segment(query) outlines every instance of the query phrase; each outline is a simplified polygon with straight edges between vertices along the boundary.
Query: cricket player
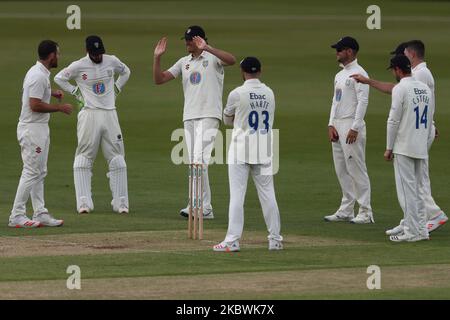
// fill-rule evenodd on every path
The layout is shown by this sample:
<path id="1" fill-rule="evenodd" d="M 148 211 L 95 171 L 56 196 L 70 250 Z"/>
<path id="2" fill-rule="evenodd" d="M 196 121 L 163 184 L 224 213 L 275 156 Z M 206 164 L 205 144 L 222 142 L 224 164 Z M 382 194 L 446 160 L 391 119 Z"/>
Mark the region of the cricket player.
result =
<path id="1" fill-rule="evenodd" d="M 55 227 L 63 225 L 64 221 L 53 218 L 45 207 L 44 198 L 44 180 L 47 174 L 47 164 L 50 142 L 49 125 L 50 113 L 61 112 L 69 115 L 72 111 L 72 104 L 49 104 L 52 96 L 60 101 L 65 95 L 59 90 L 52 90 L 50 83 L 50 70 L 58 66 L 59 52 L 58 44 L 50 40 L 43 40 L 38 47 L 39 60 L 28 71 L 23 82 L 22 103 L 22 108 L 17 129 L 17 135 L 21 150 L 23 168 L 8 226 L 15 228 L 33 228 L 43 226 Z M 34 213 L 31 221 L 26 215 L 26 205 L 30 196 Z"/>
<path id="2" fill-rule="evenodd" d="M 390 236 L 390 240 L 395 242 L 428 240 L 429 234 L 426 226 L 425 195 L 423 186 L 424 180 L 424 172 L 423 167 L 428 156 L 428 150 L 434 136 L 432 122 L 434 111 L 432 91 L 426 84 L 411 77 L 411 63 L 405 55 L 398 55 L 391 59 L 389 67 L 399 83 L 392 89 L 392 103 L 387 124 L 387 146 L 384 156 L 387 161 L 394 160 L 395 177 L 398 199 L 404 213 L 403 226 L 403 232 Z"/>
<path id="3" fill-rule="evenodd" d="M 275 109 L 275 98 L 272 90 L 259 80 L 261 75 L 261 63 L 256 57 L 245 57 L 240 64 L 244 84 L 230 92 L 224 112 L 224 123 L 234 126 L 228 157 L 229 182 L 230 188 L 229 222 L 227 234 L 224 241 L 214 246 L 212 250 L 222 252 L 240 251 L 239 241 L 242 235 L 244 223 L 244 204 L 249 172 L 256 186 L 266 225 L 268 230 L 269 250 L 283 250 L 283 238 L 280 234 L 280 216 L 274 189 L 273 176 L 271 168 L 272 156 L 272 131 Z"/>
<path id="4" fill-rule="evenodd" d="M 390 54 L 403 54 L 407 56 L 411 63 L 412 69 L 412 75 L 415 79 L 424 83 L 431 89 L 432 102 L 435 110 L 435 84 L 434 79 L 424 60 L 425 56 L 425 47 L 422 41 L 418 40 L 414 40 L 402 43 Z M 441 208 L 437 205 L 431 193 L 431 185 L 429 173 L 429 159 L 426 158 L 423 166 L 424 174 L 424 181 L 423 185 L 425 197 L 425 209 L 427 216 L 427 227 L 429 232 L 432 232 L 447 222 L 448 218 Z M 385 93 L 390 94 L 396 84 L 386 82 L 382 82 L 364 77 L 363 75 L 358 74 L 351 76 L 359 82 L 367 84 Z M 400 225 L 386 231 L 387 235 L 394 235 L 403 232 L 403 226 L 401 222 Z M 438 137 L 439 133 L 433 120 L 431 125 L 434 139 Z"/>
<path id="5" fill-rule="evenodd" d="M 86 38 L 86 45 L 87 55 L 79 60 L 72 63 L 56 75 L 54 80 L 60 87 L 74 95 L 78 101 L 81 109 L 78 115 L 77 133 L 78 141 L 73 167 L 77 209 L 80 214 L 88 213 L 94 209 L 91 191 L 91 180 L 93 164 L 100 146 L 110 169 L 107 174 L 112 194 L 112 205 L 113 211 L 124 214 L 129 212 L 129 206 L 127 180 L 127 173 L 123 137 L 116 110 L 116 97 L 122 90 L 130 76 L 130 69 L 115 56 L 105 54 L 105 49 L 102 39 L 97 36 L 93 35 Z M 70 84 L 71 79 L 75 81 L 76 86 Z"/>
<path id="6" fill-rule="evenodd" d="M 355 73 L 367 74 L 357 61 L 357 53 L 359 49 L 359 44 L 354 38 L 346 36 L 330 47 L 336 49 L 337 60 L 343 69 L 335 76 L 334 85 L 334 93 L 328 127 L 329 139 L 332 145 L 334 164 L 343 195 L 339 209 L 333 214 L 324 217 L 325 221 L 335 222 L 344 221 L 349 221 L 356 224 L 362 224 L 375 223 L 371 206 L 371 189 L 365 161 L 366 127 L 364 119 L 368 105 L 369 89 L 368 85 L 358 83 L 349 76 Z M 358 215 L 354 218 L 354 207 L 356 200 L 359 205 Z"/>
<path id="7" fill-rule="evenodd" d="M 233 55 L 225 51 L 215 48 L 208 44 L 205 32 L 201 26 L 190 26 L 185 32 L 184 37 L 186 48 L 189 54 L 181 58 L 168 70 L 162 72 L 160 64 L 161 56 L 165 53 L 167 45 L 167 38 L 162 38 L 158 43 L 154 51 L 153 76 L 155 84 L 160 85 L 176 78 L 181 75 L 184 94 L 184 104 L 183 119 L 185 135 L 190 163 L 204 164 L 203 183 L 205 187 L 203 193 L 204 219 L 214 219 L 211 201 L 211 192 L 208 175 L 208 166 L 214 144 L 214 140 L 222 118 L 222 99 L 224 75 L 224 66 L 234 65 L 236 60 Z M 189 211 L 189 205 L 180 211 L 180 215 L 187 218 Z"/>

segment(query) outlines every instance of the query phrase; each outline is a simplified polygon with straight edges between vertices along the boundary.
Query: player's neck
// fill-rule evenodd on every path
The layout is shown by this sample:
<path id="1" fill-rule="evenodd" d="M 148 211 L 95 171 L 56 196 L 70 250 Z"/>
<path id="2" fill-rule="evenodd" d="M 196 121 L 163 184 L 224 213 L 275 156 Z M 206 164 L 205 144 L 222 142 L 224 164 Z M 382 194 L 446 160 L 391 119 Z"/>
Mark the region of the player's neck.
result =
<path id="1" fill-rule="evenodd" d="M 424 60 L 418 59 L 411 62 L 411 68 L 414 68 L 421 63 L 425 61 Z"/>
<path id="2" fill-rule="evenodd" d="M 203 50 L 198 50 L 196 51 L 195 51 L 191 53 L 194 58 L 198 58 L 203 52 Z"/>
<path id="3" fill-rule="evenodd" d="M 351 58 L 348 60 L 344 62 L 342 62 L 343 67 L 344 66 L 348 66 L 346 65 L 350 64 L 356 60 L 356 57 L 352 57 L 354 58 Z"/>
<path id="4" fill-rule="evenodd" d="M 44 61 L 45 60 L 40 60 L 38 61 L 46 67 L 46 69 L 50 71 L 51 67 L 50 66 L 50 62 Z"/>

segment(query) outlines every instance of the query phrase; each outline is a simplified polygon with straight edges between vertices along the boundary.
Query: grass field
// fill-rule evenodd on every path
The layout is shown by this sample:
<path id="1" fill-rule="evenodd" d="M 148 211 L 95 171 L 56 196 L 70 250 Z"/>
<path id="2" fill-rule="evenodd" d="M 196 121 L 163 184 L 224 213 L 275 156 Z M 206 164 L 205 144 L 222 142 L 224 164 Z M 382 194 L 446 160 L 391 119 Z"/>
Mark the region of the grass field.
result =
<path id="1" fill-rule="evenodd" d="M 450 299 L 450 227 L 445 226 L 432 234 L 431 241 L 396 245 L 389 242 L 383 231 L 397 224 L 402 215 L 396 196 L 392 164 L 383 161 L 386 121 L 391 98 L 371 89 L 367 117 L 367 164 L 372 186 L 372 201 L 376 225 L 326 224 L 322 217 L 336 210 L 341 197 L 326 131 L 333 90 L 333 78 L 338 69 L 334 52 L 329 46 L 344 35 L 353 35 L 360 42 L 359 62 L 373 78 L 391 81 L 391 75 L 386 69 L 390 52 L 399 42 L 415 38 L 423 40 L 427 46 L 427 61 L 436 81 L 436 122 L 442 137 L 433 145 L 430 162 L 433 196 L 443 210 L 450 211 L 449 185 L 450 129 L 450 71 L 448 67 L 450 19 L 450 1 L 377 1 L 382 13 L 382 30 L 368 30 L 366 9 L 373 1 L 229 1 L 215 1 L 117 1 L 79 2 L 82 12 L 82 30 L 69 31 L 66 27 L 66 7 L 73 2 L 0 1 L 0 35 L 3 46 L 0 62 L 0 83 L 2 102 L 0 160 L 0 299 L 102 299 L 106 298 L 137 299 Z M 240 254 L 216 254 L 211 249 L 212 245 L 222 240 L 226 232 L 229 191 L 226 165 L 211 165 L 210 174 L 215 220 L 205 222 L 205 241 L 187 241 L 186 222 L 177 213 L 187 202 L 187 167 L 172 164 L 170 154 L 175 142 L 170 141 L 171 131 L 182 127 L 183 90 L 179 81 L 156 87 L 152 82 L 151 67 L 154 45 L 161 36 L 169 36 L 168 52 L 163 56 L 163 67 L 168 68 L 186 52 L 181 37 L 186 27 L 194 23 L 204 26 L 211 45 L 230 51 L 240 60 L 247 55 L 259 56 L 263 64 L 263 81 L 273 88 L 277 99 L 275 127 L 280 130 L 280 170 L 275 179 L 286 250 L 279 252 L 268 252 L 265 227 L 253 183 L 249 184 L 245 209 L 245 229 Z M 129 65 L 133 74 L 118 101 L 118 112 L 124 136 L 128 171 L 131 214 L 119 216 L 111 212 L 106 163 L 100 153 L 95 164 L 93 184 L 95 212 L 81 217 L 76 214 L 72 167 L 76 143 L 76 115 L 53 114 L 50 125 L 52 138 L 46 182 L 46 204 L 54 215 L 65 220 L 65 227 L 54 229 L 22 230 L 8 229 L 7 224 L 22 166 L 16 135 L 23 77 L 35 60 L 36 47 L 40 40 L 49 38 L 59 42 L 62 54 L 59 69 L 84 55 L 84 38 L 90 34 L 101 34 L 108 52 L 116 55 Z M 367 290 L 368 265 L 380 265 L 382 274 L 382 290 Z M 79 265 L 82 273 L 82 290 L 67 290 L 68 265 Z M 224 95 L 241 83 L 239 67 L 226 68 Z"/>

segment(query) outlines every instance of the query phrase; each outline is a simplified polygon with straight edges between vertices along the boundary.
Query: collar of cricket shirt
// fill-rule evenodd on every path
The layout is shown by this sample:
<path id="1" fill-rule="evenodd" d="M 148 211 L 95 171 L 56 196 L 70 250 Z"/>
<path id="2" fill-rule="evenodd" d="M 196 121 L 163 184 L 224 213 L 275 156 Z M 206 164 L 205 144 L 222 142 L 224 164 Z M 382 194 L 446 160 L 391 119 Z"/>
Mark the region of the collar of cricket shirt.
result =
<path id="1" fill-rule="evenodd" d="M 422 62 L 418 64 L 413 68 L 412 67 L 412 71 L 416 71 L 423 68 L 426 68 L 427 66 L 425 61 Z"/>
<path id="2" fill-rule="evenodd" d="M 356 57 L 355 60 L 354 60 L 346 65 L 344 66 L 341 62 L 340 66 L 345 69 L 349 69 L 358 64 Z"/>
<path id="3" fill-rule="evenodd" d="M 262 82 L 258 79 L 254 78 L 255 79 L 249 79 L 244 82 L 244 84 L 259 84 Z"/>
<path id="4" fill-rule="evenodd" d="M 42 71 L 48 75 L 52 74 L 51 73 L 50 70 L 48 70 L 42 62 L 38 61 L 37 60 L 36 64 Z"/>
<path id="5" fill-rule="evenodd" d="M 207 53 L 204 49 L 201 54 L 196 58 L 191 54 L 190 57 L 190 61 L 198 59 L 205 58 L 205 57 Z"/>

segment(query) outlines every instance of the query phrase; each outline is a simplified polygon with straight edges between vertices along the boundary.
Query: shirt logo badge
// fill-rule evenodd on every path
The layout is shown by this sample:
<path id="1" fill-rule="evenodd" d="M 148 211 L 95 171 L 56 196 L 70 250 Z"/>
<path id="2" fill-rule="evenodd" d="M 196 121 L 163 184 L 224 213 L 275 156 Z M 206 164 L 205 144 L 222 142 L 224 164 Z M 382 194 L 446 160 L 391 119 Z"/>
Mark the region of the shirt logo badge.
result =
<path id="1" fill-rule="evenodd" d="M 40 154 L 42 151 L 43 150 L 39 147 L 36 148 L 36 153 Z"/>
<path id="2" fill-rule="evenodd" d="M 351 82 L 350 78 L 349 80 L 348 78 L 345 83 L 346 86 L 350 86 Z"/>
<path id="3" fill-rule="evenodd" d="M 337 102 L 341 101 L 342 95 L 342 89 L 338 88 L 339 89 L 336 89 L 335 95 L 335 99 Z"/>
<path id="4" fill-rule="evenodd" d="M 82 77 L 83 80 L 87 80 L 87 74 L 83 74 Z"/>
<path id="5" fill-rule="evenodd" d="M 190 65 L 188 64 L 186 64 L 185 69 L 188 70 L 189 70 Z"/>
<path id="6" fill-rule="evenodd" d="M 209 62 L 210 61 L 206 60 L 202 62 L 202 66 L 205 68 L 208 66 Z"/>
<path id="7" fill-rule="evenodd" d="M 201 79 L 201 74 L 198 72 L 193 72 L 190 76 L 190 80 L 191 84 L 196 85 L 198 85 L 200 83 Z"/>
<path id="8" fill-rule="evenodd" d="M 100 82 L 95 83 L 92 87 L 94 93 L 98 95 L 100 95 L 104 93 L 105 93 L 105 85 L 104 83 L 100 81 Z"/>

